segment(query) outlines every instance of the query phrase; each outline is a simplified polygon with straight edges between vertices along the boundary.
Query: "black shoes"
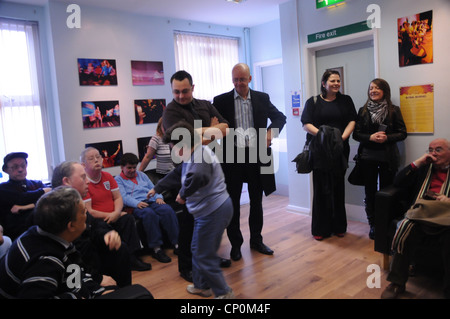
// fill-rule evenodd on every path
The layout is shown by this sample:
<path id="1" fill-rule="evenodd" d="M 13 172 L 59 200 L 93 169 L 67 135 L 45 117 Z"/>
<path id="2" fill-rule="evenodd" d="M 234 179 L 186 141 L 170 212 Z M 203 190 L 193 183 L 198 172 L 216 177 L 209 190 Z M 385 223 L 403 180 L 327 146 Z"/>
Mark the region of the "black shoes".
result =
<path id="1" fill-rule="evenodd" d="M 163 263 L 167 263 L 171 262 L 171 258 L 165 254 L 164 250 L 160 249 L 155 252 L 156 251 L 154 251 L 151 253 L 152 257 L 159 261 L 159 262 Z"/>
<path id="2" fill-rule="evenodd" d="M 262 242 L 260 243 L 250 243 L 250 248 L 259 252 L 260 253 L 267 255 L 273 255 L 274 251 L 267 246 L 263 243 Z"/>
<path id="3" fill-rule="evenodd" d="M 241 253 L 240 248 L 232 247 L 230 254 L 230 258 L 234 261 L 237 261 L 241 259 L 242 258 L 242 254 Z"/>
<path id="4" fill-rule="evenodd" d="M 145 271 L 150 270 L 152 269 L 151 264 L 147 263 L 144 262 L 137 257 L 133 255 L 131 258 L 130 262 L 131 264 L 131 270 L 138 271 Z"/>

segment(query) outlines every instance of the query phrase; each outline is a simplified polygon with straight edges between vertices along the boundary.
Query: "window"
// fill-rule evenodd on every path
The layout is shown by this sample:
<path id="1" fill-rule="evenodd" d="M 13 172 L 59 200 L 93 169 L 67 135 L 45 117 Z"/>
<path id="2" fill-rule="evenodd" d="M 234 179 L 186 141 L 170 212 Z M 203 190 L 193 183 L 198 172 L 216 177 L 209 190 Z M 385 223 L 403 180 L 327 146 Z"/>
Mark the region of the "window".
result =
<path id="1" fill-rule="evenodd" d="M 0 152 L 1 160 L 9 152 L 21 151 L 28 153 L 28 174 L 26 178 L 47 181 L 49 178 L 46 149 L 45 144 L 43 118 L 45 109 L 41 103 L 42 89 L 39 85 L 39 47 L 37 23 L 31 22 L 6 19 L 0 19 Z M 8 174 L 4 174 L 0 181 L 8 181 Z"/>
<path id="2" fill-rule="evenodd" d="M 217 95 L 231 90 L 232 86 L 232 78 L 231 73 L 233 66 L 239 62 L 239 42 L 237 38 L 232 38 L 176 32 L 174 37 L 175 41 L 175 46 L 176 64 L 177 70 L 184 70 L 188 72 L 192 75 L 195 86 L 194 96 L 199 99 L 203 99 L 211 101 Z"/>

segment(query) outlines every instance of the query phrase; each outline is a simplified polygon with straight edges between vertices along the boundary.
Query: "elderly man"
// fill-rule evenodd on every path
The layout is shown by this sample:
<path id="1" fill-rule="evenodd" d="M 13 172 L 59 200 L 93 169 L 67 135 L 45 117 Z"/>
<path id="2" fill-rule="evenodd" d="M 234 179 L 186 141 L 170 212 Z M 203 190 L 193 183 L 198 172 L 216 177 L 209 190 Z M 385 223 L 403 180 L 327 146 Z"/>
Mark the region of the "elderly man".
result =
<path id="1" fill-rule="evenodd" d="M 264 167 L 271 164 L 264 161 L 261 154 L 270 159 L 271 155 L 270 145 L 273 137 L 282 130 L 286 122 L 286 116 L 277 109 L 271 102 L 269 96 L 265 93 L 252 90 L 248 86 L 252 79 L 249 67 L 243 63 L 239 63 L 232 69 L 232 80 L 235 88 L 231 91 L 215 97 L 213 103 L 216 108 L 234 130 L 236 139 L 225 142 L 224 153 L 225 162 L 222 166 L 225 176 L 228 191 L 233 201 L 234 213 L 232 220 L 227 229 L 227 234 L 232 246 L 230 255 L 233 260 L 238 260 L 242 257 L 240 248 L 243 243 L 243 238 L 240 228 L 240 199 L 243 183 L 247 183 L 250 200 L 249 226 L 250 230 L 250 247 L 263 254 L 272 255 L 273 251 L 263 243 L 263 239 L 261 234 L 263 226 L 263 212 L 262 201 L 263 191 L 266 196 L 276 190 L 274 172 L 262 172 Z M 229 149 L 228 143 L 234 143 L 234 155 L 226 154 Z M 241 158 L 240 154 L 245 154 L 245 159 Z M 272 121 L 267 127 L 268 120 Z M 260 136 L 260 131 L 265 132 Z M 257 160 L 253 160 L 256 154 Z"/>
<path id="2" fill-rule="evenodd" d="M 9 181 L 0 184 L 0 223 L 4 228 L 4 233 L 14 240 L 32 224 L 31 215 L 37 201 L 42 195 L 51 190 L 51 188 L 47 187 L 40 181 L 27 179 L 27 162 L 28 154 L 23 152 L 14 152 L 7 154 L 4 158 L 4 162 L 2 170 L 9 175 Z"/>
<path id="3" fill-rule="evenodd" d="M 426 153 L 399 172 L 394 181 L 394 185 L 406 189 L 406 194 L 410 194 L 409 203 L 414 204 L 406 214 L 406 218 L 401 222 L 394 239 L 394 255 L 387 280 L 391 282 L 381 295 L 381 299 L 393 299 L 403 292 L 408 278 L 408 269 L 416 243 L 420 243 L 425 239 L 441 244 L 445 270 L 444 285 L 444 295 L 450 299 L 450 222 L 450 174 L 450 141 L 439 137 L 431 142 Z"/>

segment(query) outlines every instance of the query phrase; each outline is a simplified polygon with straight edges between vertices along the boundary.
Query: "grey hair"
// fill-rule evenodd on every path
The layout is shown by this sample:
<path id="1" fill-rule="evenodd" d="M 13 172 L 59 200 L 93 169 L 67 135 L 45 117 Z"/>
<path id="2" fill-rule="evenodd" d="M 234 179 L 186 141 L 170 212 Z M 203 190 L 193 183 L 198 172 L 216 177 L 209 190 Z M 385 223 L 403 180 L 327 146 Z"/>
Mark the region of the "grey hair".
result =
<path id="1" fill-rule="evenodd" d="M 80 155 L 80 162 L 85 163 L 86 163 L 86 153 L 90 151 L 94 150 L 98 151 L 99 150 L 93 147 L 88 147 L 82 151 Z"/>
<path id="2" fill-rule="evenodd" d="M 52 187 L 55 188 L 59 186 L 63 185 L 63 178 L 72 176 L 72 175 L 74 171 L 74 164 L 78 163 L 74 161 L 65 161 L 60 164 L 54 169 L 52 179 Z"/>

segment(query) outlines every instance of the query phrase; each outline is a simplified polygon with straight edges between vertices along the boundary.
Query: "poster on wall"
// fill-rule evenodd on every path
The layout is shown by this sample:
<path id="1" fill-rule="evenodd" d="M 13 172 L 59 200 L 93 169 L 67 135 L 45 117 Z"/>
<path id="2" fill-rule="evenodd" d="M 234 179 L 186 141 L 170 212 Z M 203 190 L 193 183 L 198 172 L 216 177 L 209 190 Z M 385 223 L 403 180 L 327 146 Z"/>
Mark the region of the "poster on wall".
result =
<path id="1" fill-rule="evenodd" d="M 80 86 L 104 86 L 117 85 L 117 76 L 116 61 L 111 59 L 94 59 L 78 58 L 78 62 L 79 82 Z"/>
<path id="2" fill-rule="evenodd" d="M 165 99 L 141 99 L 134 101 L 135 109 L 135 119 L 137 125 L 144 124 L 153 123 L 157 123 L 161 117 L 165 108 L 166 104 Z"/>
<path id="3" fill-rule="evenodd" d="M 112 141 L 96 143 L 85 144 L 85 147 L 93 147 L 97 149 L 102 157 L 103 167 L 104 168 L 112 167 L 120 165 L 120 160 L 123 155 L 123 149 L 121 140 L 115 140 L 117 141 Z"/>
<path id="4" fill-rule="evenodd" d="M 404 17 L 398 19 L 397 28 L 398 26 L 398 46 L 399 66 L 401 67 L 413 65 L 433 63 L 433 26 L 432 11 L 429 11 Z"/>
<path id="5" fill-rule="evenodd" d="M 147 151 L 148 146 L 152 136 L 148 136 L 150 137 L 145 137 L 137 138 L 138 154 L 139 161 L 142 161 Z M 152 157 L 155 158 L 156 156 Z"/>
<path id="6" fill-rule="evenodd" d="M 164 85 L 164 79 L 163 62 L 141 61 L 131 61 L 132 78 L 132 82 L 134 86 L 157 85 Z"/>
<path id="7" fill-rule="evenodd" d="M 434 84 L 429 84 L 427 85 L 423 85 L 403 87 L 400 88 L 400 107 L 408 133 L 434 133 Z"/>
<path id="8" fill-rule="evenodd" d="M 119 101 L 81 101 L 82 114 L 82 118 L 83 124 L 84 129 L 96 128 L 105 127 L 113 127 L 120 126 L 120 110 Z"/>

